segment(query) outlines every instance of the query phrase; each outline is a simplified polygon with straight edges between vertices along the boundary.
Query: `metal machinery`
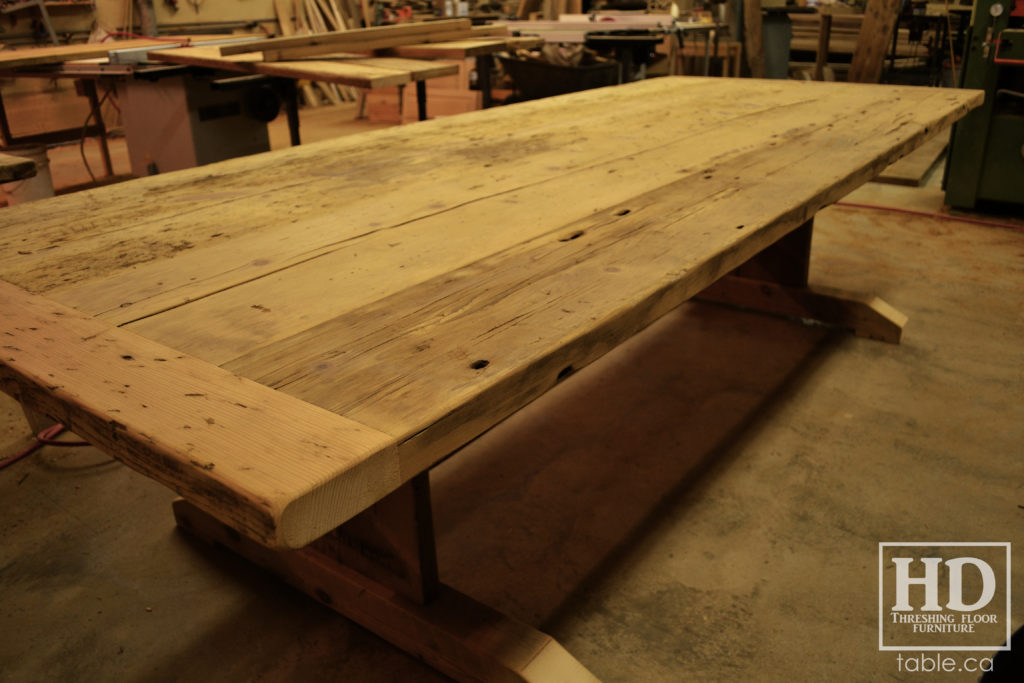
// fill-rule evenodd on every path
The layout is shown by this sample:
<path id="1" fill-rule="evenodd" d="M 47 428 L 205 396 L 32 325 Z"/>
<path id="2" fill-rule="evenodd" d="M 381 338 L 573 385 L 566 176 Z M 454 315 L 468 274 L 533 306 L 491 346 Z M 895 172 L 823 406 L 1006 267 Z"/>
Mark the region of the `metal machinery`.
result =
<path id="1" fill-rule="evenodd" d="M 140 176 L 192 167 L 230 158 L 267 151 L 271 148 L 266 124 L 278 114 L 280 99 L 271 79 L 260 75 L 244 76 L 177 67 L 140 68 L 118 85 L 124 119 L 125 134 L 133 175 Z"/>
<path id="2" fill-rule="evenodd" d="M 985 90 L 985 104 L 971 112 L 954 127 L 945 181 L 946 203 L 956 208 L 972 209 L 979 201 L 1012 203 L 1024 205 L 1024 0 L 975 0 L 962 71 L 962 87 Z"/>

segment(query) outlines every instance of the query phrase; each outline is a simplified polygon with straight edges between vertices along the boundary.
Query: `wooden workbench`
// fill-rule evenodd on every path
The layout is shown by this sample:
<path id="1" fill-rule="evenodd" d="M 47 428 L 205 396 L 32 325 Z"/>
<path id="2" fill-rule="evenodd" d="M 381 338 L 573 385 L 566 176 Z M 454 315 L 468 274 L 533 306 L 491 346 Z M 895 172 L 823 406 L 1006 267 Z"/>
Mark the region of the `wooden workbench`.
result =
<path id="1" fill-rule="evenodd" d="M 807 275 L 812 217 L 981 102 L 981 92 L 848 84 L 689 78 L 664 78 L 526 103 L 209 165 L 4 210 L 0 247 L 0 388 L 19 400 L 34 419 L 43 414 L 65 423 L 94 445 L 180 493 L 178 524 L 261 563 L 333 608 L 458 679 L 591 680 L 590 674 L 552 639 L 437 582 L 427 473 L 434 464 L 694 295 L 842 324 L 863 335 L 897 342 L 904 317 L 876 298 L 809 289 Z"/>

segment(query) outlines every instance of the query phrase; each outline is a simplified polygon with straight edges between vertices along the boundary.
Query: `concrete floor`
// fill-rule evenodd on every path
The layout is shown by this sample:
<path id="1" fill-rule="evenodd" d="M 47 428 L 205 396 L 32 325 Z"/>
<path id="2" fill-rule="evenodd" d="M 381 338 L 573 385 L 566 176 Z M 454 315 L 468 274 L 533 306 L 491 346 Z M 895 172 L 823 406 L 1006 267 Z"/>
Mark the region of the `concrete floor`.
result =
<path id="1" fill-rule="evenodd" d="M 1024 501 L 1024 231 L 878 211 L 833 207 L 821 213 L 816 227 L 813 282 L 877 293 L 911 317 L 902 346 L 895 346 L 759 315 L 689 303 L 480 439 L 432 472 L 441 573 L 448 584 L 552 634 L 604 681 L 753 680 L 931 680 L 897 669 L 896 653 L 877 650 L 877 543 L 890 541 L 1021 541 Z M 90 448 L 49 448 L 0 473 L 0 681 L 431 681 L 443 678 L 374 636 L 241 560 L 193 541 L 175 529 L 168 509 L 174 494 Z M 933 187 L 867 186 L 850 200 L 936 211 L 943 195 Z M 0 398 L 0 458 L 29 443 L 19 410 L 7 397 Z M 1014 627 L 1024 624 L 1024 599 L 1019 589 L 1012 605 Z M 963 673 L 941 676 L 942 681 L 976 680 Z M 1018 559 L 1012 576 L 1020 588 L 1022 563 Z"/>

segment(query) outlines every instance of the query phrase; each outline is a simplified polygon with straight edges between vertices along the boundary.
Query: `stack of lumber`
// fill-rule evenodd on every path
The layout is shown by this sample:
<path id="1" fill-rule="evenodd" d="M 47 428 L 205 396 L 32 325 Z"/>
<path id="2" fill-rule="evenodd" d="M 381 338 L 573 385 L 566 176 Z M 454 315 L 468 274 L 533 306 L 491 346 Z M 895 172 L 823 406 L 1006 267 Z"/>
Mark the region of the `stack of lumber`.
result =
<path id="1" fill-rule="evenodd" d="M 362 0 L 357 12 L 353 0 L 274 0 L 274 5 L 281 36 L 308 35 L 333 31 L 344 31 L 361 25 L 372 26 L 372 16 L 370 12 L 368 0 Z M 320 95 L 323 94 L 328 104 L 339 104 L 343 101 L 354 101 L 358 93 L 350 87 L 316 81 L 311 84 L 306 82 L 300 83 L 300 89 L 306 104 L 314 107 L 321 103 Z"/>
<path id="2" fill-rule="evenodd" d="M 655 14 L 651 13 L 605 14 L 597 13 L 593 15 L 577 14 L 560 14 L 556 20 L 537 20 L 506 22 L 499 22 L 494 25 L 503 25 L 521 35 L 530 35 L 542 37 L 547 43 L 582 43 L 589 32 L 631 29 L 660 29 L 673 26 L 674 18 L 668 13 Z"/>
<path id="3" fill-rule="evenodd" d="M 542 41 L 534 38 L 510 38 L 505 27 L 472 27 L 470 19 L 444 20 L 299 35 L 218 45 L 151 51 L 148 57 L 156 61 L 303 79 L 367 89 L 385 88 L 404 85 L 410 82 L 460 74 L 465 86 L 457 89 L 468 93 L 468 65 L 464 63 L 451 64 L 418 61 L 422 59 L 464 59 L 522 45 L 532 46 Z M 478 93 L 472 109 L 481 108 Z M 383 58 L 373 54 L 382 50 L 388 51 Z"/>
<path id="4" fill-rule="evenodd" d="M 7 71 L 32 66 L 54 65 L 70 61 L 106 58 L 111 51 L 118 50 L 151 47 L 170 47 L 176 42 L 182 46 L 193 45 L 212 40 L 223 40 L 225 35 L 194 35 L 192 36 L 168 36 L 157 38 L 146 38 L 108 41 L 91 43 L 79 43 L 66 45 L 12 49 L 0 51 L 0 71 Z"/>
<path id="5" fill-rule="evenodd" d="M 858 14 L 833 14 L 829 45 L 829 54 L 854 54 L 857 40 L 863 21 L 864 15 Z M 788 15 L 792 23 L 792 32 L 791 51 L 817 52 L 821 15 L 817 14 L 792 14 Z M 927 39 L 911 43 L 909 29 L 901 28 L 898 32 L 896 51 L 897 57 L 927 57 Z"/>

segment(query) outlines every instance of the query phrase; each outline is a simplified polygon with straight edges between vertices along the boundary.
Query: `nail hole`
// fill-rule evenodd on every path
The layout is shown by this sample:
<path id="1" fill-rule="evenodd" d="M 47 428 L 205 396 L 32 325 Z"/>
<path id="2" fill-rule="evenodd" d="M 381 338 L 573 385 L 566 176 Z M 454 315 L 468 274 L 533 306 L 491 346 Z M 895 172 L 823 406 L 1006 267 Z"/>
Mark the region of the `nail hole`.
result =
<path id="1" fill-rule="evenodd" d="M 744 225 L 742 224 L 735 227 L 737 228 L 735 229 L 739 230 L 744 228 Z"/>
<path id="2" fill-rule="evenodd" d="M 557 381 L 561 381 L 568 377 L 574 372 L 574 368 L 572 365 L 568 365 L 559 372 L 557 376 Z"/>
<path id="3" fill-rule="evenodd" d="M 584 231 L 577 231 L 568 236 L 569 237 L 562 238 L 558 241 L 567 242 L 576 239 L 580 237 L 584 234 Z"/>
<path id="4" fill-rule="evenodd" d="M 629 214 L 631 210 L 629 209 L 623 209 L 615 213 L 616 216 L 623 216 Z"/>
<path id="5" fill-rule="evenodd" d="M 708 174 L 704 176 L 704 179 L 712 179 L 713 175 L 712 174 Z"/>
<path id="6" fill-rule="evenodd" d="M 314 594 L 316 598 L 325 604 L 329 605 L 333 603 L 331 596 L 322 589 L 315 589 Z"/>
<path id="7" fill-rule="evenodd" d="M 469 365 L 472 369 L 479 370 L 485 368 L 489 365 L 489 361 L 484 359 L 480 359 L 473 362 Z"/>
<path id="8" fill-rule="evenodd" d="M 133 357 L 130 355 L 122 355 L 121 358 L 125 360 L 133 360 Z"/>

